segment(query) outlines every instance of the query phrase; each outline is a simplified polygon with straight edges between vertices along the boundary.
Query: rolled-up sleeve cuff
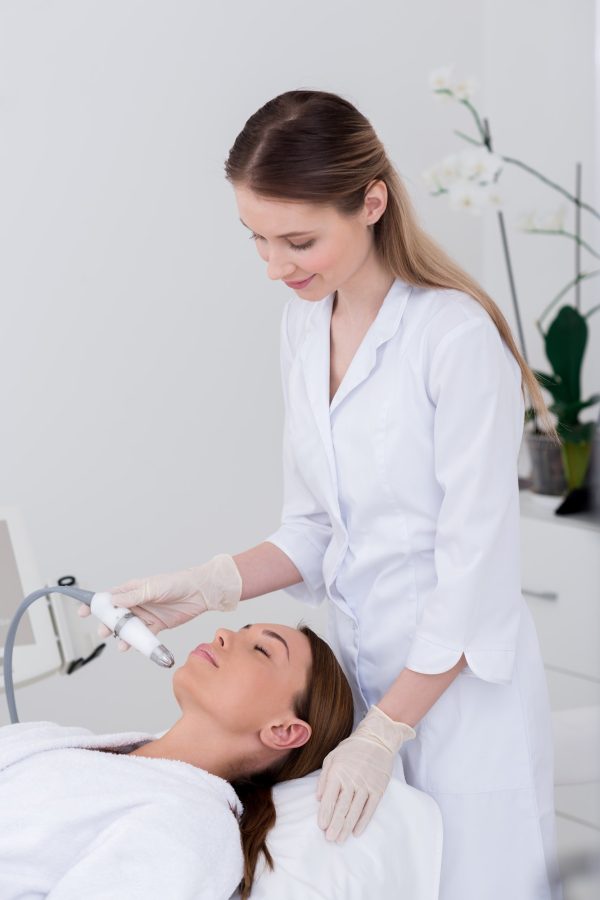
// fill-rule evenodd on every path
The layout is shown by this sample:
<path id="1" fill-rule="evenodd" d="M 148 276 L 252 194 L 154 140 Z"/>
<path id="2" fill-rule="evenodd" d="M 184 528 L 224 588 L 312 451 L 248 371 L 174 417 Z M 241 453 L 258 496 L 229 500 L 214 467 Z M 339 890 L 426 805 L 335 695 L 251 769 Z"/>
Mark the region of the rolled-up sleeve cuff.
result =
<path id="1" fill-rule="evenodd" d="M 511 682 L 514 665 L 515 654 L 514 650 L 483 649 L 456 649 L 447 647 L 429 640 L 417 634 L 412 642 L 405 666 L 413 671 L 425 674 L 438 674 L 449 670 L 456 664 L 464 653 L 468 665 L 462 670 L 462 674 L 469 675 L 489 682 L 506 684 Z"/>
<path id="2" fill-rule="evenodd" d="M 324 600 L 326 593 L 322 570 L 324 551 L 322 547 L 314 544 L 306 535 L 306 530 L 300 531 L 290 526 L 283 526 L 267 537 L 265 541 L 272 543 L 285 553 L 296 567 L 302 576 L 302 582 L 289 586 L 284 589 L 289 595 L 295 599 L 312 606 L 319 606 Z"/>

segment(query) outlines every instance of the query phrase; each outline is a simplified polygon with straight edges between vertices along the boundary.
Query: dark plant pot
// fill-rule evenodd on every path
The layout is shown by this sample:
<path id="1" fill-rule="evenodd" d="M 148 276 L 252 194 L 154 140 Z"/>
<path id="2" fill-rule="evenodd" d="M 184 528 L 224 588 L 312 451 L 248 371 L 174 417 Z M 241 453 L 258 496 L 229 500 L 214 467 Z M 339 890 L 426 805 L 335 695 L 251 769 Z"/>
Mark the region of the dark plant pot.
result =
<path id="1" fill-rule="evenodd" d="M 531 484 L 530 488 L 533 492 L 547 495 L 560 496 L 566 493 L 567 487 L 562 458 L 561 447 L 552 439 L 546 435 L 526 431 L 526 439 L 531 462 Z"/>

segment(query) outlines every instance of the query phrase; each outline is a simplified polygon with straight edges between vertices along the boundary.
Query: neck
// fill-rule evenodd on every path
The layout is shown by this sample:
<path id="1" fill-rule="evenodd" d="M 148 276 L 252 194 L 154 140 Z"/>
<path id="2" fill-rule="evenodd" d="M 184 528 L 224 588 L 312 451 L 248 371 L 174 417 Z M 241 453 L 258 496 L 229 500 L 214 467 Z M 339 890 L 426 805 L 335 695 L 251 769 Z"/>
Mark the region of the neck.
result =
<path id="1" fill-rule="evenodd" d="M 176 760 L 185 762 L 229 781 L 234 780 L 247 770 L 252 760 L 261 761 L 266 749 L 256 737 L 256 741 L 243 736 L 237 736 L 221 731 L 214 721 L 196 716 L 183 715 L 172 728 L 159 738 L 145 744 L 133 751 L 129 755 Z M 264 759 L 265 767 L 274 760 Z"/>
<path id="2" fill-rule="evenodd" d="M 394 282 L 395 278 L 376 261 L 372 250 L 367 259 L 356 273 L 336 290 L 332 311 L 338 321 L 353 327 L 359 327 L 371 323 L 375 318 L 385 298 Z"/>

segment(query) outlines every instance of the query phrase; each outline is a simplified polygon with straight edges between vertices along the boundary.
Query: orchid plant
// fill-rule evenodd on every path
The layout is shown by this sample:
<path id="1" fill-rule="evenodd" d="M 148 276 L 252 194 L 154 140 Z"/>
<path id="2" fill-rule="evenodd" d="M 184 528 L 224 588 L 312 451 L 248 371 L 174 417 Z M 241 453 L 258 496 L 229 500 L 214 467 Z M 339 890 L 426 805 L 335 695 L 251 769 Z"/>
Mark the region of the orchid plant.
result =
<path id="1" fill-rule="evenodd" d="M 548 408 L 556 415 L 564 470 L 569 489 L 580 487 L 586 475 L 596 422 L 579 422 L 579 413 L 586 408 L 600 402 L 600 394 L 594 394 L 585 401 L 580 398 L 580 374 L 588 336 L 587 320 L 600 309 L 599 303 L 585 313 L 580 312 L 579 283 L 600 275 L 600 268 L 582 271 L 579 262 L 581 249 L 600 260 L 600 252 L 581 239 L 579 214 L 583 210 L 600 220 L 600 213 L 590 205 L 582 201 L 579 192 L 575 195 L 520 160 L 494 152 L 488 120 L 481 117 L 471 101 L 478 87 L 474 78 L 453 79 L 453 66 L 446 66 L 430 72 L 429 83 L 435 97 L 442 102 L 457 102 L 468 110 L 475 124 L 477 136 L 473 137 L 457 130 L 453 133 L 469 143 L 469 147 L 445 157 L 421 173 L 432 196 L 447 195 L 450 207 L 478 216 L 491 207 L 497 212 L 522 355 L 528 361 L 503 215 L 504 202 L 498 183 L 505 166 L 518 166 L 543 182 L 576 206 L 576 227 L 573 233 L 565 228 L 566 207 L 564 203 L 556 210 L 544 213 L 533 211 L 520 215 L 516 226 L 526 233 L 556 235 L 575 241 L 577 245 L 576 277 L 569 280 L 549 303 L 535 323 L 541 335 L 552 373 L 533 370 L 539 384 L 551 393 L 554 401 Z M 541 323 L 551 310 L 574 288 L 576 305 L 562 305 L 545 332 Z M 538 429 L 534 410 L 531 406 L 526 412 L 526 421 L 534 421 L 534 433 L 543 433 Z"/>

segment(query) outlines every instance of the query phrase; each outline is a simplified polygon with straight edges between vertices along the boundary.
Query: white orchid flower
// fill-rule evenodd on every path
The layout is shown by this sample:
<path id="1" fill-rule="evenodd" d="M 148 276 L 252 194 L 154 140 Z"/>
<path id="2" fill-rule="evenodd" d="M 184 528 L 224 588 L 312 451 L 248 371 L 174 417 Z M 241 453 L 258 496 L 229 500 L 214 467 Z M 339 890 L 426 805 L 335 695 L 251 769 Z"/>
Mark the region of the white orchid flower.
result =
<path id="1" fill-rule="evenodd" d="M 516 227 L 524 231 L 528 231 L 537 227 L 535 211 L 528 211 L 520 214 L 517 218 Z"/>
<path id="2" fill-rule="evenodd" d="M 462 177 L 474 180 L 480 184 L 487 184 L 494 181 L 496 175 L 502 170 L 502 159 L 488 150 L 484 147 L 463 150 L 460 155 L 460 173 Z"/>
<path id="3" fill-rule="evenodd" d="M 451 74 L 454 67 L 454 63 L 448 66 L 438 68 L 432 71 L 429 76 L 429 84 L 432 90 L 447 89 L 451 89 L 450 80 Z"/>
<path id="4" fill-rule="evenodd" d="M 451 209 L 459 211 L 469 212 L 473 215 L 480 216 L 487 201 L 486 193 L 483 188 L 468 181 L 458 181 L 449 188 L 449 204 Z"/>
<path id="5" fill-rule="evenodd" d="M 564 230 L 566 208 L 563 203 L 558 209 L 541 215 L 539 219 L 540 223 L 538 227 L 543 229 L 560 231 Z"/>
<path id="6" fill-rule="evenodd" d="M 566 207 L 563 203 L 558 209 L 549 212 L 537 211 L 535 210 L 521 215 L 518 221 L 518 227 L 522 230 L 538 230 L 559 231 L 564 230 L 564 224 L 566 211 Z"/>
<path id="7" fill-rule="evenodd" d="M 439 186 L 446 189 L 457 181 L 461 179 L 461 164 L 459 154 L 449 154 L 442 159 L 435 169 L 435 174 Z"/>
<path id="8" fill-rule="evenodd" d="M 434 166 L 432 166 L 422 172 L 422 176 L 429 191 L 434 192 L 438 190 L 441 186 L 438 180 L 437 173 L 437 168 Z"/>
<path id="9" fill-rule="evenodd" d="M 504 204 L 504 199 L 496 184 L 489 184 L 485 189 L 487 204 L 492 207 L 497 208 L 501 208 Z"/>
<path id="10" fill-rule="evenodd" d="M 465 78 L 455 82 L 451 87 L 452 90 L 456 98 L 460 100 L 470 100 L 476 91 L 478 85 L 476 80 L 471 77 L 469 78 Z"/>

